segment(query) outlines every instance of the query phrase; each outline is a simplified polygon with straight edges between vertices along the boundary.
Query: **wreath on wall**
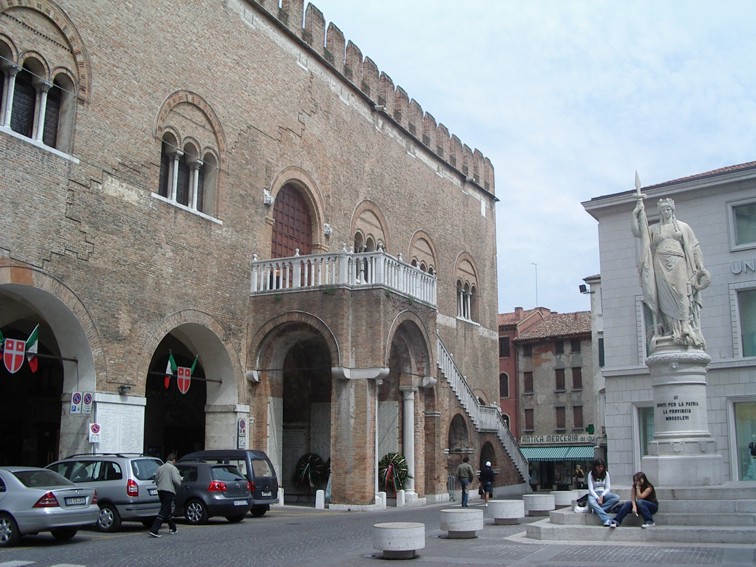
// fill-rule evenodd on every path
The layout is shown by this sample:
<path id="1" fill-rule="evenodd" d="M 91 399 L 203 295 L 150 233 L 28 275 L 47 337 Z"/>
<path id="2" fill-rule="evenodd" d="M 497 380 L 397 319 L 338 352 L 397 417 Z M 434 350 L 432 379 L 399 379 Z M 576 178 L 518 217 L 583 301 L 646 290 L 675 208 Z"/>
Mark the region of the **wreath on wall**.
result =
<path id="1" fill-rule="evenodd" d="M 397 491 L 403 489 L 407 479 L 412 478 L 409 472 L 407 462 L 404 456 L 396 452 L 392 452 L 385 455 L 379 462 L 378 468 L 379 478 L 379 484 L 386 493 L 391 493 L 396 494 Z"/>
<path id="2" fill-rule="evenodd" d="M 301 487 L 308 487 L 311 492 L 321 486 L 326 482 L 330 473 L 330 458 L 328 464 L 317 453 L 308 453 L 299 458 L 297 463 L 293 480 L 296 486 Z"/>

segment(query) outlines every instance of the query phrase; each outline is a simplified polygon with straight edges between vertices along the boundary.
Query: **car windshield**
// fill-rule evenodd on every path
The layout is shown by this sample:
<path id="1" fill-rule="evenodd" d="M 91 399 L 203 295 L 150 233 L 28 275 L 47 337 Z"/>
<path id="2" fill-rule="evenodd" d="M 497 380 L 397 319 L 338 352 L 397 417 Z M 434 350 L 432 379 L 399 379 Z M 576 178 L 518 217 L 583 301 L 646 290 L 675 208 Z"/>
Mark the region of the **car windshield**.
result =
<path id="1" fill-rule="evenodd" d="M 54 471 L 41 469 L 43 470 L 22 470 L 13 472 L 14 475 L 24 486 L 32 488 L 38 487 L 65 486 L 74 485 L 74 483 Z"/>
<path id="2" fill-rule="evenodd" d="M 226 481 L 239 481 L 246 480 L 236 467 L 225 465 L 211 467 L 213 480 Z"/>
<path id="3" fill-rule="evenodd" d="M 147 459 L 134 459 L 131 464 L 134 475 L 138 480 L 148 480 L 154 478 L 157 469 L 161 464 L 161 462 L 152 458 Z"/>

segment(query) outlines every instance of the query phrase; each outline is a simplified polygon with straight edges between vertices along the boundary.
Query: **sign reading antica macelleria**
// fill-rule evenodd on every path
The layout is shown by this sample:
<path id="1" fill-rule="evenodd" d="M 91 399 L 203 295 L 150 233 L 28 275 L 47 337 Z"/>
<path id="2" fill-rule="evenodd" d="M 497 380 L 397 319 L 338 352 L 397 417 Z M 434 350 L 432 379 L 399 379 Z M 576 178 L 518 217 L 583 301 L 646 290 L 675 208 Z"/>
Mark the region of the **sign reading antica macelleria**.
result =
<path id="1" fill-rule="evenodd" d="M 578 443 L 593 444 L 595 440 L 595 436 L 586 434 L 551 434 L 547 435 L 520 435 L 520 445 L 531 444 L 555 444 Z"/>

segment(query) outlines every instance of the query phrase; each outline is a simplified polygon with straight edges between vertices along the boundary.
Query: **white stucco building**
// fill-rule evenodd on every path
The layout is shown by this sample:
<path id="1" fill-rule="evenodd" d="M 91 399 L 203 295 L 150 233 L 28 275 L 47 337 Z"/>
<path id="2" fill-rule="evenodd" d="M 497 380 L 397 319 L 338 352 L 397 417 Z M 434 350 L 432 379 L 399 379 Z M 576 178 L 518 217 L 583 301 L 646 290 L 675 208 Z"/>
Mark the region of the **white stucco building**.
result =
<path id="1" fill-rule="evenodd" d="M 706 344 L 706 351 L 711 358 L 706 377 L 707 414 L 709 430 L 723 459 L 722 481 L 756 480 L 756 457 L 752 458 L 749 443 L 756 438 L 756 162 L 750 162 L 642 188 L 650 224 L 658 221 L 657 201 L 661 198 L 672 198 L 676 206 L 676 217 L 691 226 L 702 247 L 705 265 L 711 274 L 711 285 L 703 291 L 701 325 Z M 598 222 L 601 273 L 600 282 L 605 363 L 602 369 L 606 386 L 606 415 L 607 459 L 615 482 L 627 485 L 632 474 L 641 469 L 641 461 L 653 439 L 654 419 L 653 395 L 647 365 L 647 323 L 637 267 L 640 242 L 632 234 L 630 224 L 637 196 L 634 190 L 596 197 L 582 205 Z"/>

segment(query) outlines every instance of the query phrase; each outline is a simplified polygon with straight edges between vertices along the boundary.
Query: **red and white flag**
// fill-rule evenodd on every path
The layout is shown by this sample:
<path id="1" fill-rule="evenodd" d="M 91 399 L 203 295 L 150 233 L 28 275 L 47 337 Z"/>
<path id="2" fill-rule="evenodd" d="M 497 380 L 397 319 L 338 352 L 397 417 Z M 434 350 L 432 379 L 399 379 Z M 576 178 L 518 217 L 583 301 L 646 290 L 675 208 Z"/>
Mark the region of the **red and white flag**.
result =
<path id="1" fill-rule="evenodd" d="M 9 373 L 14 374 L 20 369 L 23 364 L 25 351 L 25 341 L 21 340 L 7 338 L 4 342 L 3 362 Z"/>

